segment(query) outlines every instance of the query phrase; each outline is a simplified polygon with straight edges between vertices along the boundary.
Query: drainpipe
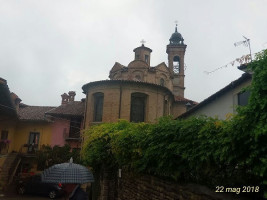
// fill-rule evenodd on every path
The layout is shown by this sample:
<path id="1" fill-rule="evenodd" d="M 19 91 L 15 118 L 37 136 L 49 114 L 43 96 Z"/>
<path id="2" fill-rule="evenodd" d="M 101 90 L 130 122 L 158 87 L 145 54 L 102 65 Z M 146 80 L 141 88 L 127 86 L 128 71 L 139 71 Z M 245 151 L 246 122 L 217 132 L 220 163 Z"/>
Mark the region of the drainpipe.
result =
<path id="1" fill-rule="evenodd" d="M 88 90 L 86 93 L 85 106 L 85 110 L 83 120 L 83 129 L 85 129 L 86 118 L 87 108 L 88 94 Z"/>
<path id="2" fill-rule="evenodd" d="M 120 93 L 119 106 L 119 114 L 118 119 L 122 118 L 121 117 L 121 107 L 122 93 L 122 87 L 120 83 Z"/>
<path id="3" fill-rule="evenodd" d="M 82 126 L 84 131 L 85 129 L 86 118 L 87 108 L 88 94 L 88 90 L 86 93 L 85 106 L 85 108 L 83 120 L 83 125 Z M 84 141 L 84 137 L 82 135 L 81 140 L 81 149 L 82 149 Z M 81 153 L 80 155 L 80 159 L 82 159 Z"/>

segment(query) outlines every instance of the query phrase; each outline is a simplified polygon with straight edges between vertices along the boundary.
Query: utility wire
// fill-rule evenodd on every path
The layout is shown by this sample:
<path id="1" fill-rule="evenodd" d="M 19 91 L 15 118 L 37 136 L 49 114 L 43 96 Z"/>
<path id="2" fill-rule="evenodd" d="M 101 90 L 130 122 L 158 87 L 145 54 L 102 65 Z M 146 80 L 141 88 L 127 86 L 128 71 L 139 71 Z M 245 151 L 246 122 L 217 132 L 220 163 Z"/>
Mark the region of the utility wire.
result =
<path id="1" fill-rule="evenodd" d="M 251 55 L 249 54 L 247 55 L 243 55 L 242 57 L 238 58 L 237 58 L 234 60 L 225 65 L 214 69 L 215 70 L 209 71 L 204 71 L 204 73 L 208 75 L 215 72 L 215 71 L 219 70 L 223 68 L 227 68 L 229 65 L 234 66 L 235 62 L 237 62 L 241 65 L 242 64 L 247 64 L 249 60 L 250 62 L 251 58 Z"/>

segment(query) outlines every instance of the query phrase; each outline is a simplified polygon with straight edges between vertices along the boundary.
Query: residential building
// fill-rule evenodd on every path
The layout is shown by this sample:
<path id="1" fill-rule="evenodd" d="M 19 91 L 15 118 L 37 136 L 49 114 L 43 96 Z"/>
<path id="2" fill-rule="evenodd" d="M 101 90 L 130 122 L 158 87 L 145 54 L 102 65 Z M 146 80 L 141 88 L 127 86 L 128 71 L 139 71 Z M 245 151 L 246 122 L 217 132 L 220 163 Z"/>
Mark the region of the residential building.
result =
<path id="1" fill-rule="evenodd" d="M 36 170 L 36 166 L 34 159 L 36 155 L 35 153 L 40 149 L 42 145 L 61 146 L 69 144 L 72 149 L 80 149 L 81 143 L 81 131 L 83 122 L 84 106 L 84 100 L 80 101 L 75 101 L 75 92 L 71 91 L 70 90 L 69 95 L 65 94 L 62 95 L 62 105 L 57 107 L 47 106 L 32 106 L 21 103 L 21 99 L 15 94 L 9 91 L 6 80 L 0 78 L 0 130 L 1 134 L 0 147 L 0 185 L 5 185 L 11 182 L 16 172 L 21 171 Z"/>
<path id="2" fill-rule="evenodd" d="M 16 169 L 18 161 L 18 155 L 12 153 L 14 145 L 15 137 L 15 131 L 16 131 L 15 127 L 17 120 L 17 110 L 20 100 L 14 93 L 10 93 L 6 80 L 0 77 L 0 131 L 1 135 L 0 146 L 0 189 L 4 187 L 12 175 L 10 172 L 10 169 Z"/>
<path id="3" fill-rule="evenodd" d="M 0 132 L 1 136 L 0 141 L 0 165 L 1 167 L 4 162 L 5 158 L 7 154 L 11 152 L 13 148 L 14 142 L 15 125 L 17 120 L 17 113 L 16 106 L 17 106 L 15 103 L 19 104 L 20 100 L 20 99 L 15 97 L 15 94 L 11 94 L 8 87 L 6 79 L 0 78 Z M 15 101 L 13 99 L 14 97 Z"/>
<path id="4" fill-rule="evenodd" d="M 16 131 L 15 133 L 16 137 L 15 144 L 13 150 L 25 154 L 33 154 L 43 145 L 51 145 L 51 135 L 52 125 L 53 121 L 46 117 L 45 114 L 48 111 L 54 108 L 49 106 L 31 106 L 23 104 L 20 104 L 18 112 L 18 121 L 16 125 Z"/>
<path id="5" fill-rule="evenodd" d="M 81 132 L 83 125 L 83 120 L 85 107 L 85 98 L 80 101 L 75 101 L 75 97 L 76 93 L 74 91 L 70 91 L 67 95 L 65 92 L 62 96 L 62 101 L 61 105 L 46 112 L 46 116 L 50 118 L 54 122 L 52 123 L 51 140 L 51 146 L 57 145 L 62 146 L 66 144 L 70 144 L 71 148 L 80 149 L 81 145 Z"/>
<path id="6" fill-rule="evenodd" d="M 236 107 L 239 106 L 243 106 L 247 104 L 248 103 L 249 95 L 250 95 L 249 91 L 244 91 L 244 89 L 250 85 L 252 80 L 252 75 L 248 73 L 244 73 L 241 77 L 234 81 L 229 84 L 225 87 L 220 90 L 204 100 L 197 105 L 192 108 L 178 117 L 179 118 L 187 118 L 191 116 L 199 116 L 204 115 L 210 117 L 216 117 L 219 119 L 226 119 L 236 113 Z"/>

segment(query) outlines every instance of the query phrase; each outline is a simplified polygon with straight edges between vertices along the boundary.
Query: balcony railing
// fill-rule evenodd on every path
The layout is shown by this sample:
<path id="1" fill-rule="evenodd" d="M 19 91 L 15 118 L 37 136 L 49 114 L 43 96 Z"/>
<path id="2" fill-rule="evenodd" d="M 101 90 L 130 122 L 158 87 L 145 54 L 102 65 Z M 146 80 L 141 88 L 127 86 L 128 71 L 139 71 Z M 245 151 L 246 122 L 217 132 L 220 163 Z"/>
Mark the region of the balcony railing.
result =
<path id="1" fill-rule="evenodd" d="M 63 136 L 65 140 L 70 140 L 81 141 L 81 137 L 79 132 L 74 134 L 72 133 L 64 133 Z"/>
<path id="2" fill-rule="evenodd" d="M 23 154 L 24 155 L 30 156 L 34 156 L 36 152 L 38 149 L 38 144 L 23 144 L 20 149 L 19 153 Z"/>

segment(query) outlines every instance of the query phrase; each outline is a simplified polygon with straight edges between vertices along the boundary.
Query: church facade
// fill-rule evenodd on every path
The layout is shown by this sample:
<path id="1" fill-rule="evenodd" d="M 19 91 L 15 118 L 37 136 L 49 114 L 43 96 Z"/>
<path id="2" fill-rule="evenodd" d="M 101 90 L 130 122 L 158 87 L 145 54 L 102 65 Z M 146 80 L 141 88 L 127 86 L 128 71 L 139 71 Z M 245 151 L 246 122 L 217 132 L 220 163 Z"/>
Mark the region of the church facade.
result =
<path id="1" fill-rule="evenodd" d="M 154 67 L 150 65 L 150 61 L 152 50 L 142 44 L 141 46 L 134 49 L 134 59 L 126 66 L 116 62 L 110 71 L 109 76 L 110 80 L 106 80 L 87 83 L 82 87 L 83 91 L 86 95 L 85 128 L 89 127 L 93 124 L 104 122 L 115 122 L 119 119 L 125 119 L 132 122 L 144 122 L 151 123 L 155 122 L 157 118 L 168 115 L 172 115 L 176 117 L 185 112 L 189 107 L 194 106 L 196 102 L 184 98 L 184 59 L 186 48 L 182 35 L 178 32 L 176 27 L 174 32 L 169 40 L 170 42 L 167 46 L 166 51 L 168 58 L 168 65 L 163 62 Z"/>

